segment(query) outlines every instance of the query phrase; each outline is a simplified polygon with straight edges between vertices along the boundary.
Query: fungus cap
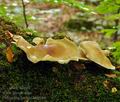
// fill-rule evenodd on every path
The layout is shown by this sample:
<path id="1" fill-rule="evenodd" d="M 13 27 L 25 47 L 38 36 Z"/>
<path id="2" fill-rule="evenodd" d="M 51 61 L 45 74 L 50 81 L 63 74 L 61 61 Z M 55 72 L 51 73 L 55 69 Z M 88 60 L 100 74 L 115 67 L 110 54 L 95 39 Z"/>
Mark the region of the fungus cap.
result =
<path id="1" fill-rule="evenodd" d="M 83 41 L 85 42 L 81 42 L 80 45 L 80 46 L 83 50 L 87 58 L 92 61 L 106 68 L 111 69 L 115 69 L 115 67 L 111 64 L 110 60 L 106 57 L 105 52 L 99 47 L 101 46 L 97 45 L 99 44 L 93 41 Z"/>
<path id="2" fill-rule="evenodd" d="M 96 42 L 92 41 L 85 41 L 81 42 L 79 46 L 78 46 L 72 41 L 66 38 L 57 40 L 50 38 L 49 37 L 45 43 L 46 44 L 40 43 L 45 41 L 40 39 L 42 38 L 34 38 L 33 41 L 36 45 L 34 46 L 25 40 L 22 36 L 16 35 L 14 36 L 13 37 L 14 43 L 21 49 L 26 53 L 27 57 L 31 62 L 36 63 L 40 61 L 56 61 L 62 64 L 65 63 L 67 63 L 72 60 L 75 61 L 82 60 L 87 61 L 85 60 L 90 60 L 108 69 L 115 69 L 115 67 L 111 64 L 110 60 L 106 57 L 106 51 L 102 50 L 98 44 Z"/>

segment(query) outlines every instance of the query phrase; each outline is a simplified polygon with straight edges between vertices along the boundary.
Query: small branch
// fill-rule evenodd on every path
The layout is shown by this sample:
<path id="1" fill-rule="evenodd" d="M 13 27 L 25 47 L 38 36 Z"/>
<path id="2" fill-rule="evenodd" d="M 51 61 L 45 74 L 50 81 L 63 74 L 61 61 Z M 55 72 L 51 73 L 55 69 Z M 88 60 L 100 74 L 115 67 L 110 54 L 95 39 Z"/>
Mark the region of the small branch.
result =
<path id="1" fill-rule="evenodd" d="M 24 0 L 22 0 L 23 11 L 23 15 L 26 27 L 27 28 L 28 28 L 28 24 L 26 14 L 26 9 L 25 5 Z"/>

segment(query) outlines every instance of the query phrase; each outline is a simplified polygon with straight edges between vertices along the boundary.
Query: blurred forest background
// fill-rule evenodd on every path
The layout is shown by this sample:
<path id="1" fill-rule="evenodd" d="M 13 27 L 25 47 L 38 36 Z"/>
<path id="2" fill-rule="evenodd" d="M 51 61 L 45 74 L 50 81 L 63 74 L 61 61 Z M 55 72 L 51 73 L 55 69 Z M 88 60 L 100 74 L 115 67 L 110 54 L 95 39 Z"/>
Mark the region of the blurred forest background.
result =
<path id="1" fill-rule="evenodd" d="M 114 46 L 115 47 L 117 47 L 117 50 L 113 55 L 117 62 L 119 63 L 119 56 L 120 56 L 117 52 L 120 50 L 118 46 L 120 45 L 117 41 L 120 39 L 119 34 L 120 36 L 120 28 L 119 21 L 120 13 L 119 15 L 120 9 L 120 1 L 118 0 L 113 1 L 111 0 L 102 1 L 98 0 L 1 0 L 0 9 L 0 16 L 11 21 L 12 21 L 19 26 L 23 27 L 24 28 L 26 27 L 25 31 L 31 32 L 31 34 L 36 33 L 37 35 L 38 36 L 43 37 L 64 36 L 70 37 L 73 40 L 78 43 L 81 41 L 86 40 L 94 40 L 99 42 L 103 48 L 103 49 L 109 46 L 110 48 Z M 114 44 L 112 43 L 115 42 Z"/>
<path id="2" fill-rule="evenodd" d="M 17 94 L 11 94 L 11 95 L 7 92 L 15 92 L 14 91 L 24 92 L 24 102 L 28 102 L 29 100 L 29 96 L 36 96 L 35 100 L 29 102 L 108 102 L 120 102 L 119 94 L 120 96 L 120 34 L 120 0 L 0 0 L 0 62 L 0 68 L 1 66 L 0 75 L 1 80 L 0 97 L 0 102 L 10 102 L 10 99 L 6 98 L 8 95 L 13 96 Z M 117 71 L 101 70 L 94 70 L 96 69 L 89 70 L 85 70 L 83 66 L 72 62 L 67 65 L 59 65 L 58 63 L 42 62 L 34 65 L 28 61 L 22 51 L 13 46 L 12 47 L 14 54 L 14 59 L 13 64 L 7 62 L 6 57 L 5 59 L 6 49 L 11 45 L 9 39 L 5 34 L 8 31 L 14 34 L 18 34 L 23 36 L 29 41 L 36 36 L 38 36 L 46 39 L 50 37 L 55 38 L 60 38 L 67 37 L 73 41 L 78 44 L 82 41 L 90 40 L 97 41 L 100 45 L 102 49 L 106 49 L 110 51 L 110 59 L 117 69 Z M 86 66 L 95 67 L 94 65 L 89 64 Z M 21 85 L 26 89 L 19 88 Z M 103 76 L 107 73 L 109 73 L 107 76 Z M 17 96 L 21 97 L 18 92 Z M 16 87 L 13 89 L 9 87 Z M 43 69 L 38 67 L 43 67 Z M 37 96 L 42 96 L 38 98 Z M 15 100 L 11 102 L 16 102 Z"/>

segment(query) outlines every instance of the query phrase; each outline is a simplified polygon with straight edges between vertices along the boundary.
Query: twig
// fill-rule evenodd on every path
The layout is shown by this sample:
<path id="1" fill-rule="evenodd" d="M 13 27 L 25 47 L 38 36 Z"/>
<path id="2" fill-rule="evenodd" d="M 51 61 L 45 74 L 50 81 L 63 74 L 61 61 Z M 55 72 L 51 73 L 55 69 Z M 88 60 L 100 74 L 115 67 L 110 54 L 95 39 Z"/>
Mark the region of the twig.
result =
<path id="1" fill-rule="evenodd" d="M 24 0 L 22 0 L 23 11 L 23 15 L 26 27 L 27 28 L 28 28 L 28 24 L 26 14 L 26 9 L 25 5 Z"/>

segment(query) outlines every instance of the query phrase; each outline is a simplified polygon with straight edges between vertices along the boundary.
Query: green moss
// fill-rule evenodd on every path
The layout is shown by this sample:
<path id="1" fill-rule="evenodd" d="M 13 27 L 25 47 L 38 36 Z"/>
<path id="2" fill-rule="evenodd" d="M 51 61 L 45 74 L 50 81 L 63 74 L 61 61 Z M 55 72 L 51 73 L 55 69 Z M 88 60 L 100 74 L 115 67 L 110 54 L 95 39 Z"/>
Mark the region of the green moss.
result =
<path id="1" fill-rule="evenodd" d="M 116 79 L 107 78 L 103 75 L 105 74 L 99 70 L 99 72 L 91 71 L 91 69 L 83 69 L 79 71 L 71 69 L 69 66 L 69 64 L 65 65 L 60 65 L 55 62 L 42 62 L 35 64 L 33 64 L 26 59 L 24 55 L 22 55 L 16 62 L 12 64 L 12 67 L 8 68 L 5 69 L 1 74 L 2 86 L 5 86 L 1 89 L 5 92 L 6 91 L 15 92 L 28 92 L 31 94 L 26 96 L 28 97 L 35 96 L 40 98 L 39 100 L 51 102 L 61 102 L 59 101 L 66 102 L 84 102 L 82 101 L 93 102 L 95 101 L 100 102 L 106 102 L 111 101 L 109 102 L 117 101 L 119 100 L 120 90 L 120 81 Z M 109 81 L 111 85 L 110 85 L 109 89 L 106 89 L 103 84 L 105 80 Z M 112 93 L 111 90 L 112 87 L 116 87 L 118 89 L 117 93 Z M 1 98 L 4 102 L 4 98 L 5 94 L 1 94 Z M 16 88 L 13 90 L 11 90 L 11 87 Z M 53 71 L 54 68 L 56 68 L 56 71 Z M 21 89 L 21 87 L 23 87 L 26 89 Z M 18 98 L 21 95 L 17 95 Z M 29 101 L 33 102 L 33 100 Z"/>

